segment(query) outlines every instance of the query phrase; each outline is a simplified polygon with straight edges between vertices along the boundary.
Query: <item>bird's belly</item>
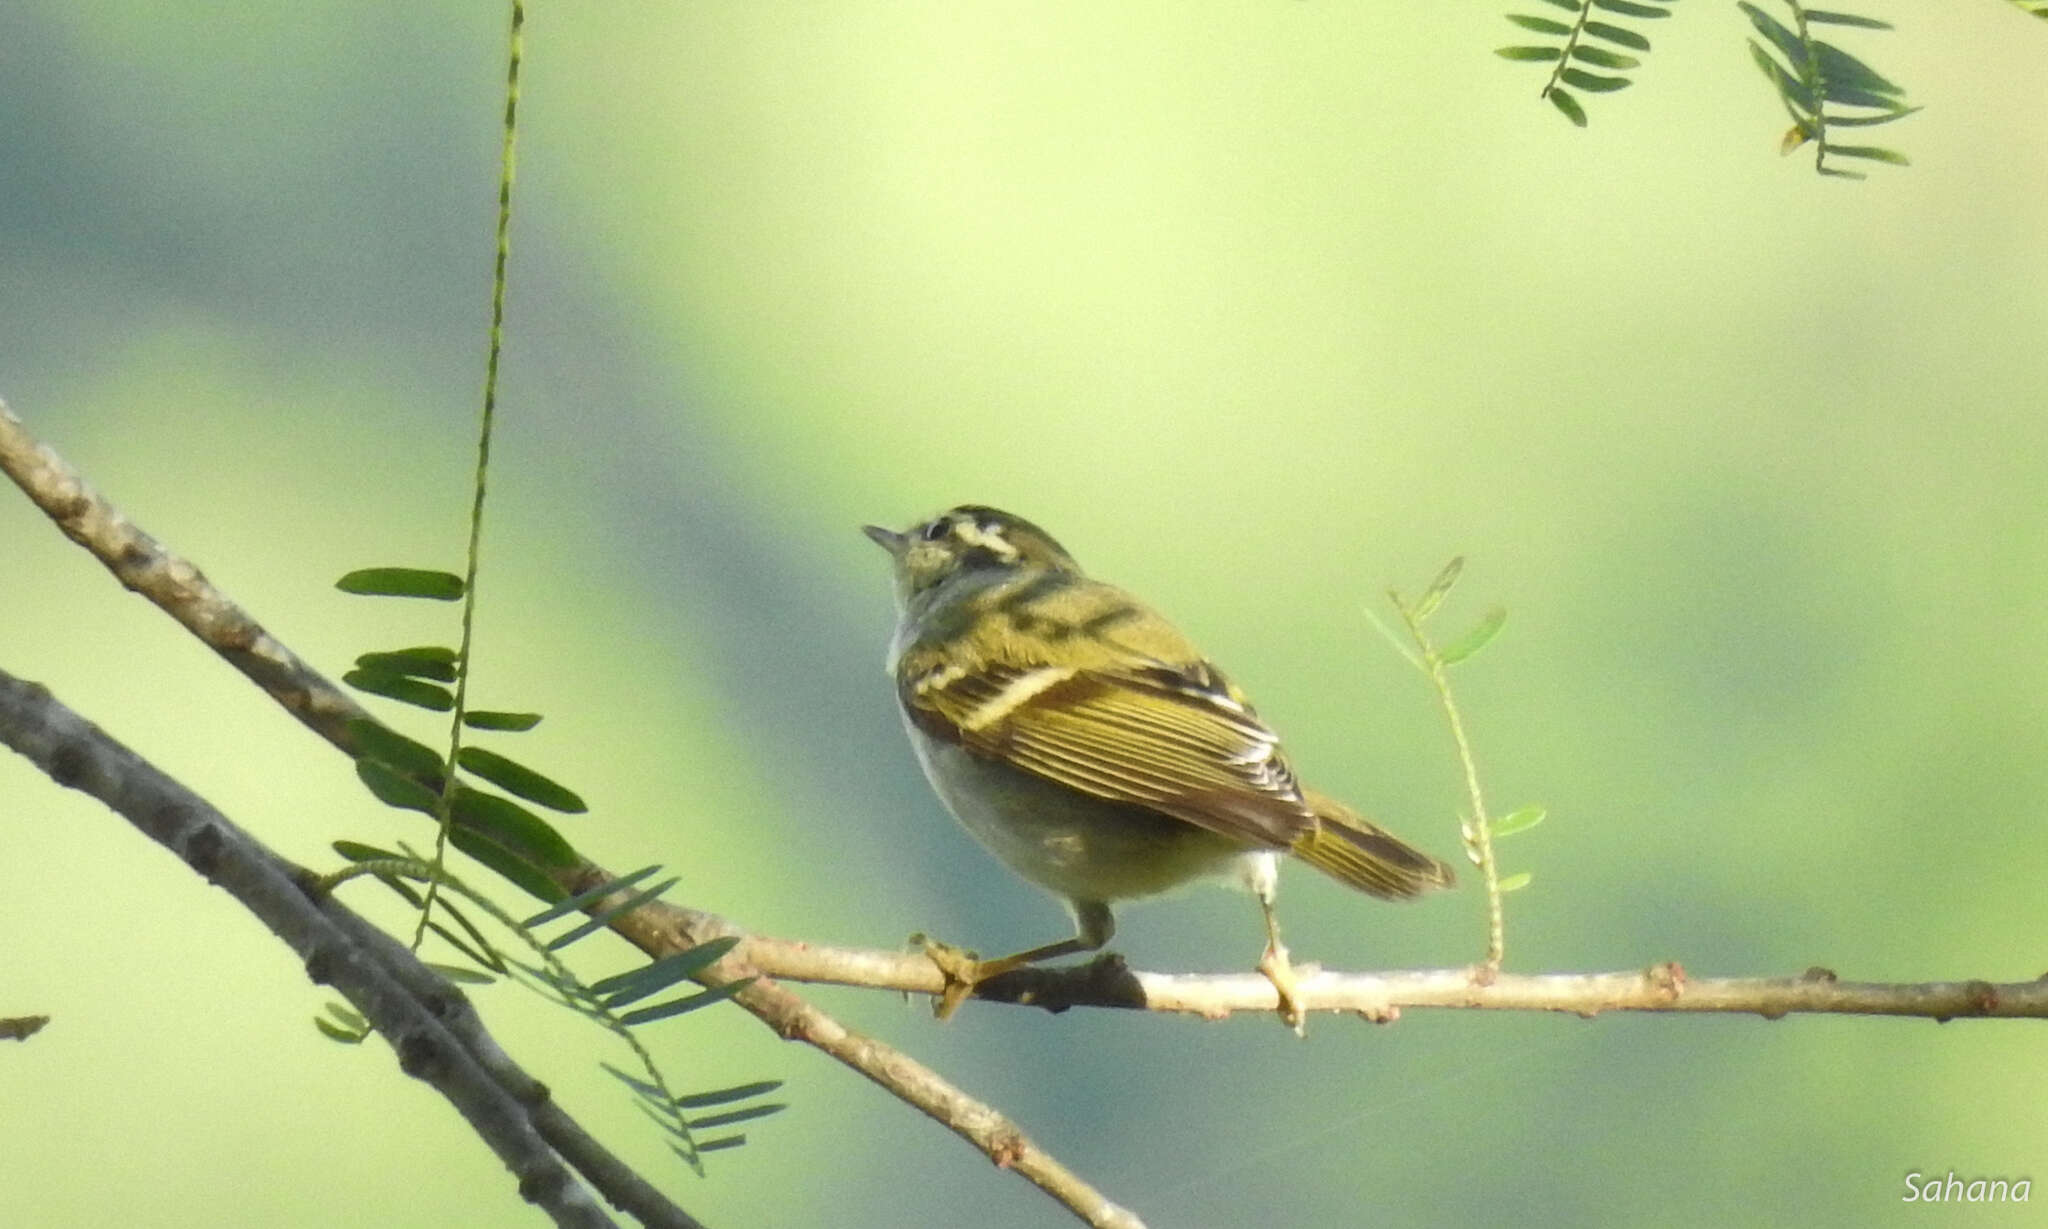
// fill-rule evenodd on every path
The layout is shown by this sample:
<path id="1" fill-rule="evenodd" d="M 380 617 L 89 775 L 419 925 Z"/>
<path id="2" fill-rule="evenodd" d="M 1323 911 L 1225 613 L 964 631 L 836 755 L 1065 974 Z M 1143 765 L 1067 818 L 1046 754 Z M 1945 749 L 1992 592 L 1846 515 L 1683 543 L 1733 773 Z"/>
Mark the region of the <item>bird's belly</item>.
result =
<path id="1" fill-rule="evenodd" d="M 1157 894 L 1199 878 L 1237 872 L 1253 851 L 1243 844 L 1183 821 L 1136 806 L 1096 799 L 1009 766 L 978 757 L 954 745 L 933 740 L 913 729 L 912 738 L 929 781 L 961 824 L 1016 873 L 1065 899 L 1107 902 Z"/>

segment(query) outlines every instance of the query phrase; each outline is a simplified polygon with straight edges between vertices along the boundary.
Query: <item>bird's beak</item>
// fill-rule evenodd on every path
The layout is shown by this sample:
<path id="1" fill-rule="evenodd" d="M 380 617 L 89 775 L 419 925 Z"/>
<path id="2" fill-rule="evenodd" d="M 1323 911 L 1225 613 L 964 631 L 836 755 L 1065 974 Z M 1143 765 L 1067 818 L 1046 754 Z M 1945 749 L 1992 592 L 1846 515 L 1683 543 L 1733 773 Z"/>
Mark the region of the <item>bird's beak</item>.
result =
<path id="1" fill-rule="evenodd" d="M 900 556 L 908 541 L 908 535 L 873 525 L 863 525 L 862 530 L 867 536 L 894 556 Z"/>

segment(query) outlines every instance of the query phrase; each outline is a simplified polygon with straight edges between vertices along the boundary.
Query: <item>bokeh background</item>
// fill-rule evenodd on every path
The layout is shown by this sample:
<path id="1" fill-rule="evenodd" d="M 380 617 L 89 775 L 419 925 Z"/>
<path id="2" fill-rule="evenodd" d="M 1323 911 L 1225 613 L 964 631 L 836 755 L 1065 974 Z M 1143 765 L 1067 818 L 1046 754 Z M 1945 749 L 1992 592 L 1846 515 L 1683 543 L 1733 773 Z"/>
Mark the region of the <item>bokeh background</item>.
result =
<path id="1" fill-rule="evenodd" d="M 1511 902 L 1509 964 L 1519 971 L 1613 969 L 1677 958 L 1696 974 L 2025 979 L 2043 973 L 2048 719 L 2047 110 L 2048 26 L 2003 3 L 1857 5 L 1903 29 L 1847 39 L 1929 108 L 1882 133 L 1916 164 L 1845 184 L 1771 152 L 1785 119 L 1750 65 L 1732 4 L 1682 4 L 1633 87 L 1576 132 L 1534 98 L 1542 70 L 1497 60 L 1502 6 L 1338 3 L 1039 5 L 597 3 L 532 10 L 504 382 L 478 641 L 481 702 L 551 714 L 511 750 L 579 787 L 596 805 L 568 834 L 614 869 L 662 861 L 684 877 L 673 895 L 772 934 L 886 947 L 921 929 L 993 951 L 1055 936 L 1063 917 L 959 834 L 917 778 L 879 665 L 891 618 L 883 558 L 856 530 L 972 500 L 1016 509 L 1173 615 L 1252 692 L 1309 779 L 1451 855 L 1460 795 L 1449 747 L 1422 681 L 1369 630 L 1363 610 L 1469 556 L 1445 630 L 1505 602 L 1508 630 L 1458 678 L 1493 802 L 1549 806 L 1550 822 L 1503 848 L 1536 882 Z M 336 674 L 357 651 L 452 637 L 449 611 L 341 598 L 329 582 L 357 565 L 458 562 L 482 361 L 503 65 L 503 5 L 12 0 L 0 8 L 0 395 L 147 528 L 195 560 L 290 645 Z M 1303 1043 L 1274 1024 L 972 1008 L 943 1027 L 894 995 L 820 989 L 821 1005 L 938 1067 L 1155 1225 L 1924 1223 L 1901 1199 L 1908 1171 L 2048 1180 L 2040 1024 L 1410 1013 L 1392 1028 L 1319 1018 Z M 451 1111 L 379 1050 L 326 1043 L 308 1022 L 325 999 L 243 912 L 114 818 L 0 757 L 0 1012 L 52 1014 L 46 1033 L 0 1053 L 0 1193 L 10 1225 L 492 1225 L 538 1222 Z M 792 1108 L 690 1178 L 601 1072 L 602 1038 L 513 988 L 482 995 L 492 1024 L 577 1111 L 714 1225 L 1060 1225 L 1052 1204 L 848 1073 L 724 1010 L 657 1027 L 656 1046 L 685 1086 L 782 1077 Z M 347 766 L 3 491 L 4 668 L 40 681 L 293 857 L 324 864 L 329 839 L 422 840 L 425 826 L 362 797 Z M 1457 965 L 1479 952 L 1481 902 L 1471 889 L 1395 910 L 1293 872 L 1282 905 L 1297 955 L 1354 968 Z M 1245 970 L 1260 942 L 1250 901 L 1206 888 L 1124 913 L 1118 947 L 1140 968 Z"/>

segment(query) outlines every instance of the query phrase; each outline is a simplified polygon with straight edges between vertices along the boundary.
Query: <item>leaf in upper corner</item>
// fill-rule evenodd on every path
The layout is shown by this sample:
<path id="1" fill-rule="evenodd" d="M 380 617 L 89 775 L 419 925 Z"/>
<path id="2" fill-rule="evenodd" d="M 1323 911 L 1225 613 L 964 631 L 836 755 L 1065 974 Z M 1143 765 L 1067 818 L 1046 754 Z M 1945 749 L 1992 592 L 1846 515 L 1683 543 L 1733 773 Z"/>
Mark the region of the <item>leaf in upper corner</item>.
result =
<path id="1" fill-rule="evenodd" d="M 1650 50 L 1651 46 L 1647 38 L 1629 29 L 1602 22 L 1587 22 L 1584 28 L 1586 32 L 1618 45 L 1646 52 Z"/>
<path id="2" fill-rule="evenodd" d="M 459 600 L 463 595 L 464 583 L 461 577 L 445 571 L 397 567 L 377 567 L 351 571 L 335 582 L 338 589 L 356 595 L 409 597 L 443 601 Z"/>
<path id="3" fill-rule="evenodd" d="M 462 768 L 536 804 L 565 813 L 584 813 L 588 807 L 577 794 L 549 778 L 511 759 L 479 747 L 466 746 L 460 749 L 457 759 Z"/>
<path id="4" fill-rule="evenodd" d="M 1566 68 L 1560 74 L 1560 79 L 1576 88 L 1590 92 L 1613 92 L 1627 87 L 1633 83 L 1630 79 L 1623 77 L 1613 77 L 1596 75 L 1576 68 Z"/>
<path id="5" fill-rule="evenodd" d="M 1555 61 L 1562 58 L 1562 49 L 1557 47 L 1521 46 L 1495 48 L 1495 54 L 1509 60 L 1533 62 L 1546 61 Z"/>
<path id="6" fill-rule="evenodd" d="M 1486 646 L 1500 631 L 1506 620 L 1507 613 L 1504 607 L 1496 605 L 1490 609 L 1475 627 L 1436 653 L 1439 661 L 1446 666 L 1454 665 L 1470 657 Z"/>
<path id="7" fill-rule="evenodd" d="M 1823 79 L 1827 86 L 1827 96 L 1834 97 L 1834 87 L 1838 86 L 1879 95 L 1903 95 L 1903 88 L 1884 77 L 1861 60 L 1824 41 L 1815 40 L 1811 43 Z"/>
<path id="8" fill-rule="evenodd" d="M 1796 34 L 1763 10 L 1745 0 L 1738 3 L 1738 8 L 1747 15 L 1753 26 L 1777 47 L 1788 63 L 1796 67 L 1803 65 L 1809 55 L 1805 44 Z"/>
<path id="9" fill-rule="evenodd" d="M 1838 25 L 1880 30 L 1890 30 L 1894 28 L 1890 23 L 1875 19 L 1853 14 L 1809 8 L 1805 10 L 1805 17 L 1809 23 Z"/>
<path id="10" fill-rule="evenodd" d="M 533 729 L 542 719 L 542 714 L 535 713 L 481 710 L 465 711 L 462 724 L 472 729 L 508 732 L 522 732 Z"/>
<path id="11" fill-rule="evenodd" d="M 413 678 L 379 671 L 356 669 L 345 673 L 341 681 L 359 690 L 438 712 L 450 711 L 454 705 L 454 695 L 443 686 Z"/>
<path id="12" fill-rule="evenodd" d="M 1813 95 L 1806 84 L 1779 64 L 1760 43 L 1751 38 L 1748 43 L 1754 61 L 1790 108 L 1805 116 L 1812 116 L 1818 108 Z"/>
<path id="13" fill-rule="evenodd" d="M 1830 127 L 1851 127 L 1874 126 L 1893 122 L 1924 109 L 1919 106 L 1903 106 L 1877 115 L 1852 116 L 1837 114 L 1829 114 L 1826 121 Z"/>
<path id="14" fill-rule="evenodd" d="M 1670 15 L 1669 10 L 1651 5 L 1631 2 L 1633 0 L 1594 0 L 1595 8 L 1625 16 L 1650 19 L 1664 18 Z"/>
<path id="15" fill-rule="evenodd" d="M 1546 96 L 1554 106 L 1577 126 L 1583 128 L 1587 126 L 1587 118 L 1583 108 L 1569 92 L 1561 88 L 1554 86 L 1546 92 Z"/>
<path id="16" fill-rule="evenodd" d="M 1615 70 L 1626 70 L 1640 67 L 1641 61 L 1635 57 L 1607 51 L 1603 49 L 1580 44 L 1572 49 L 1570 58 L 1599 67 Z"/>
<path id="17" fill-rule="evenodd" d="M 1549 18 L 1516 14 L 1509 14 L 1505 17 L 1512 23 L 1535 32 L 1564 36 L 1571 35 L 1571 26 Z"/>

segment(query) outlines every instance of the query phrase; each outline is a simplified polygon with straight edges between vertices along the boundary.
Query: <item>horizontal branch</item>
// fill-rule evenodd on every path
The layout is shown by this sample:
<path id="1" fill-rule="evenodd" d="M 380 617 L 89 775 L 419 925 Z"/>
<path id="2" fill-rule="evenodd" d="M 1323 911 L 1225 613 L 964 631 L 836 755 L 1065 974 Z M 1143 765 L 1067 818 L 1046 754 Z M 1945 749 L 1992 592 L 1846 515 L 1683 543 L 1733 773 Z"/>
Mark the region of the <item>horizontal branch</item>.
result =
<path id="1" fill-rule="evenodd" d="M 1306 1010 L 1355 1013 L 1377 1021 L 1391 1020 L 1403 1008 L 1452 1008 L 1567 1012 L 1588 1018 L 1609 1011 L 1737 1013 L 1776 1018 L 1791 1014 L 1881 1015 L 1934 1018 L 2048 1018 L 2048 979 L 2002 983 L 1978 980 L 1919 983 L 1848 982 L 1817 966 L 1798 976 L 1773 978 L 1695 978 L 1671 961 L 1632 972 L 1480 975 L 1468 968 L 1353 974 L 1298 965 L 1300 1001 Z M 976 998 L 1060 1011 L 1079 1006 L 1136 1009 L 1219 1018 L 1238 1012 L 1276 1012 L 1280 1006 L 1271 981 L 1259 973 L 1196 975 L 1133 971 L 1113 953 L 1076 966 L 1018 969 L 977 986 Z M 830 947 L 756 936 L 748 938 L 736 954 L 769 975 L 789 980 L 938 995 L 945 986 L 937 968 L 924 954 Z"/>

